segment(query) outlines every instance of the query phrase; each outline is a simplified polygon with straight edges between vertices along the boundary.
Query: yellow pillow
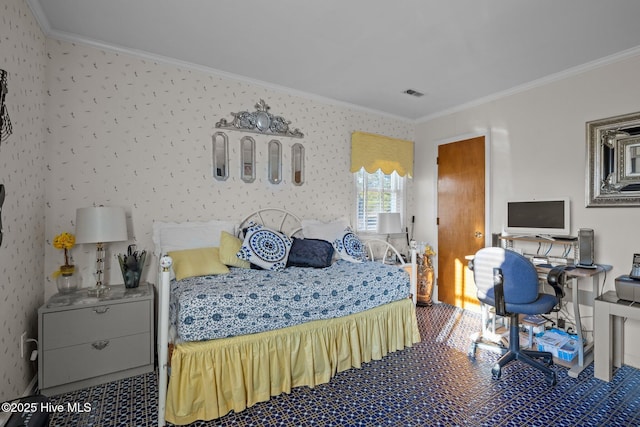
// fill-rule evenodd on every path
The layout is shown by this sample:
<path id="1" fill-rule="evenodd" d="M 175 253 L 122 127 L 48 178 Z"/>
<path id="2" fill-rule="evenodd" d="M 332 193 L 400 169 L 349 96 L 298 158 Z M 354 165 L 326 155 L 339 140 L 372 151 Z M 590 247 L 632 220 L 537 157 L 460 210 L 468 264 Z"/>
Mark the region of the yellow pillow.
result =
<path id="1" fill-rule="evenodd" d="M 236 255 L 242 246 L 244 241 L 222 230 L 220 237 L 220 261 L 225 265 L 243 268 L 250 268 L 250 263 L 237 257 Z"/>
<path id="2" fill-rule="evenodd" d="M 173 260 L 173 268 L 177 280 L 181 280 L 185 278 L 199 276 L 207 275 L 224 274 L 229 272 L 228 267 L 221 262 L 219 256 L 219 248 L 215 247 L 202 248 L 168 252 L 168 254 Z"/>

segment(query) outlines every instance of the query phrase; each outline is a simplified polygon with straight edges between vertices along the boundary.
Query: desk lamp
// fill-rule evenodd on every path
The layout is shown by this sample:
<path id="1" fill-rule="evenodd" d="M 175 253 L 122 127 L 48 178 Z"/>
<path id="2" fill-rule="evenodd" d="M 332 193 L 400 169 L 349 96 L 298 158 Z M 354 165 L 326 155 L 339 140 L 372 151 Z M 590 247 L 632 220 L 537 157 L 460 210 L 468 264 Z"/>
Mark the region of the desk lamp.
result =
<path id="1" fill-rule="evenodd" d="M 126 215 L 124 209 L 120 207 L 110 207 L 101 206 L 97 207 L 78 208 L 76 214 L 76 243 L 96 243 L 96 278 L 97 282 L 95 287 L 89 289 L 89 295 L 98 297 L 106 295 L 110 288 L 102 282 L 104 267 L 104 260 L 105 254 L 104 243 L 120 241 L 125 241 L 128 239 L 126 222 Z"/>

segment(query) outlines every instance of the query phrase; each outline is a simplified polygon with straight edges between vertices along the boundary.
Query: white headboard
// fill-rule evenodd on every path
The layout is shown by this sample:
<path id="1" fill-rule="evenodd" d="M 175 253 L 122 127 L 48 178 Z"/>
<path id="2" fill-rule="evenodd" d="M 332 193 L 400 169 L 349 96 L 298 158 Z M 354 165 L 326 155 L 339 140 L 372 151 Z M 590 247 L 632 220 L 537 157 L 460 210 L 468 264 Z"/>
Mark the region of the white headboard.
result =
<path id="1" fill-rule="evenodd" d="M 275 230 L 290 236 L 302 237 L 295 235 L 301 233 L 302 228 L 301 221 L 297 216 L 292 213 L 282 209 L 276 208 L 265 208 L 252 213 L 243 219 L 240 223 L 238 232 L 239 234 L 248 226 L 250 222 L 261 224 L 273 230 Z"/>

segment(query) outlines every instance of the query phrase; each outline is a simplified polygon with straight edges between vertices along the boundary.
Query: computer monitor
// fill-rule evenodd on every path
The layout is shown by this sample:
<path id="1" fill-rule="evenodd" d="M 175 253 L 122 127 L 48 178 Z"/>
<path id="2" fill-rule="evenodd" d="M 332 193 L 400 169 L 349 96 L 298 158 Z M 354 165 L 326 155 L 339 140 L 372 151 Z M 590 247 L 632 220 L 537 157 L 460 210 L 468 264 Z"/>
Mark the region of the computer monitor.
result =
<path id="1" fill-rule="evenodd" d="M 506 202 L 506 222 L 505 231 L 510 234 L 522 235 L 555 236 L 570 236 L 570 202 L 569 198 L 553 198 L 549 199 L 514 200 Z"/>

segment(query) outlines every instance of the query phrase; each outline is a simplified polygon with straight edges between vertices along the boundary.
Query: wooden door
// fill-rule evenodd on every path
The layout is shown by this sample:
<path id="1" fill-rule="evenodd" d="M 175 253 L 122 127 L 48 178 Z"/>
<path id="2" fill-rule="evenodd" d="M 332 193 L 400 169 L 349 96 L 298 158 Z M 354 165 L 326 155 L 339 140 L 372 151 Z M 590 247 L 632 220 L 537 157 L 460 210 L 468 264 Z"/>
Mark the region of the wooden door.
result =
<path id="1" fill-rule="evenodd" d="M 479 303 L 476 296 L 476 290 L 472 275 L 467 266 L 467 257 L 474 254 L 485 245 L 485 138 L 482 136 L 445 144 L 438 146 L 438 280 L 438 300 L 464 309 L 479 310 Z"/>

